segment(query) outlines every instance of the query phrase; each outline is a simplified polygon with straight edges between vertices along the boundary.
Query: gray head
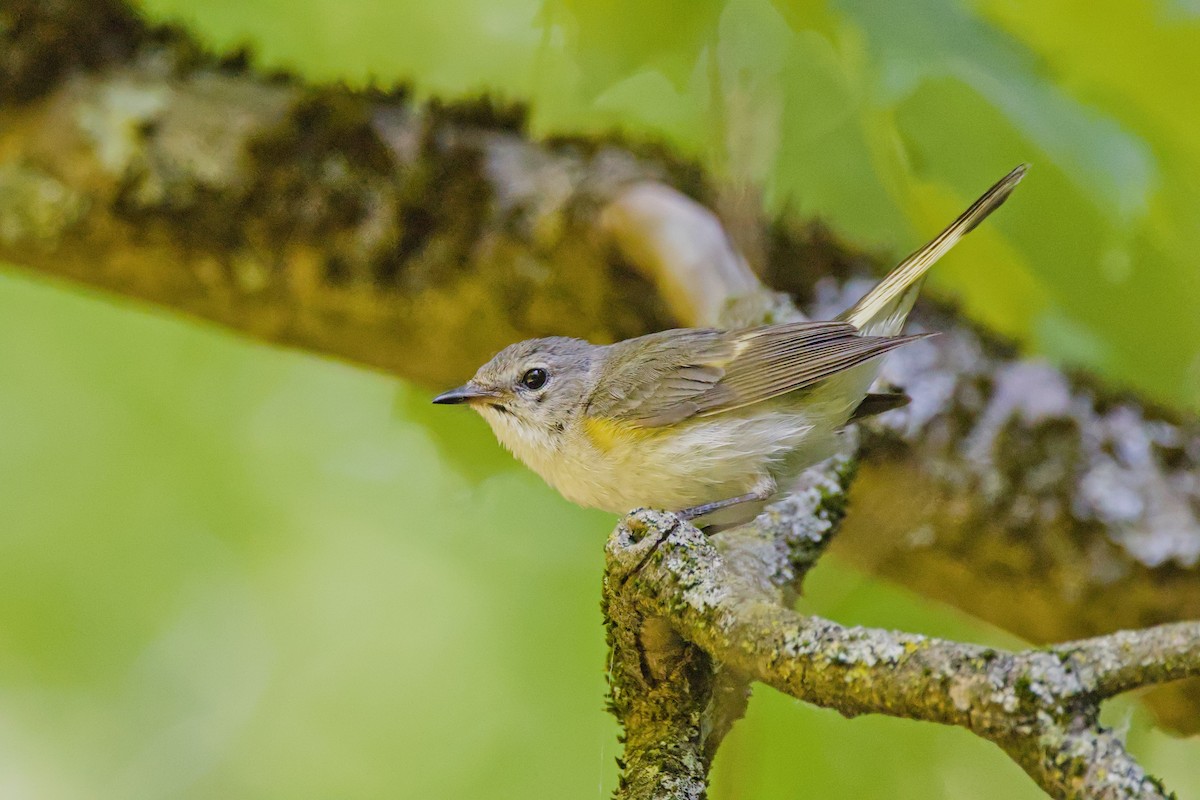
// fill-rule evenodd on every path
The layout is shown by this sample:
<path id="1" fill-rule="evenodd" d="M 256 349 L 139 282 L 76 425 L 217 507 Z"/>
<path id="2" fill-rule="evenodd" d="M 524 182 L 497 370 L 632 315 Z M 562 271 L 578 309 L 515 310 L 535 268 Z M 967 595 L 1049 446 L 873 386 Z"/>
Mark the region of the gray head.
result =
<path id="1" fill-rule="evenodd" d="M 530 446 L 553 446 L 553 439 L 581 414 L 592 385 L 592 370 L 596 354 L 602 349 L 583 340 L 563 337 L 549 337 L 524 341 L 508 346 L 480 368 L 467 384 L 437 396 L 432 402 L 442 404 L 467 403 L 482 414 L 503 444 L 523 459 Z"/>

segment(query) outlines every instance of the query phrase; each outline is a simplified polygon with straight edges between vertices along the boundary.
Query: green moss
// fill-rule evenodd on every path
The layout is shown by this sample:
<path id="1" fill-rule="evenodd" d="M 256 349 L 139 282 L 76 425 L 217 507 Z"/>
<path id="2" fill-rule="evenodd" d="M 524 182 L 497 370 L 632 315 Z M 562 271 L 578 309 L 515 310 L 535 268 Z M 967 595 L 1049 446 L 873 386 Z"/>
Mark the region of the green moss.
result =
<path id="1" fill-rule="evenodd" d="M 0 164 L 0 244 L 10 247 L 29 244 L 51 246 L 65 229 L 82 218 L 87 209 L 86 199 L 44 171 L 9 162 Z"/>
<path id="2" fill-rule="evenodd" d="M 1032 690 L 1032 682 L 1026 675 L 1020 675 L 1014 683 L 1013 690 L 1015 694 L 1022 706 L 1027 707 L 1037 706 L 1040 702 L 1037 696 Z"/>
<path id="3" fill-rule="evenodd" d="M 485 94 L 472 99 L 463 99 L 450 102 L 434 99 L 429 102 L 427 109 L 428 114 L 439 124 L 443 123 L 458 127 L 509 131 L 515 133 L 525 133 L 528 116 L 528 107 L 521 103 L 507 102 L 492 95 Z"/>
<path id="4" fill-rule="evenodd" d="M 144 36 L 144 27 L 131 8 L 118 0 L 96 0 L 86 3 L 39 0 L 12 0 L 0 6 L 0 105 L 26 103 L 44 94 L 55 86 L 62 77 L 77 69 L 92 70 L 104 64 L 126 58 Z"/>

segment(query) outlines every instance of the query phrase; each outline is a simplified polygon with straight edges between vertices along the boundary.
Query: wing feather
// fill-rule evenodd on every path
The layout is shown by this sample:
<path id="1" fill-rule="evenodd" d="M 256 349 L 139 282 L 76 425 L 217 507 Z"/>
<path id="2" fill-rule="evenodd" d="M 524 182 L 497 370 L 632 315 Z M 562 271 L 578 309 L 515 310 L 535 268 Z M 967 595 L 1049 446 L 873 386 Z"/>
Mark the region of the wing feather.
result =
<path id="1" fill-rule="evenodd" d="M 877 357 L 921 336 L 862 336 L 854 326 L 844 321 L 778 324 L 739 331 L 688 329 L 653 334 L 612 345 L 604 365 L 605 379 L 588 400 L 589 415 L 632 422 L 649 427 L 671 424 L 696 416 L 720 414 L 804 388 Z"/>

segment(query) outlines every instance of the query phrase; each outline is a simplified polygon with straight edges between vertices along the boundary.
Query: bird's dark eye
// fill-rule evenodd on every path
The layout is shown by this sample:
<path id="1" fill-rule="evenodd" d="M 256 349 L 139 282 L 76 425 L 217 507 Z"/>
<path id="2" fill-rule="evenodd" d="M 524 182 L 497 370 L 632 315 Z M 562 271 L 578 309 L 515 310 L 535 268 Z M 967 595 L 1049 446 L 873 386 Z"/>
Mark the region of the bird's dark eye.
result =
<path id="1" fill-rule="evenodd" d="M 547 381 L 549 376 L 546 370 L 541 368 L 532 368 L 525 372 L 520 381 L 525 388 L 532 390 L 537 390 L 543 387 Z"/>

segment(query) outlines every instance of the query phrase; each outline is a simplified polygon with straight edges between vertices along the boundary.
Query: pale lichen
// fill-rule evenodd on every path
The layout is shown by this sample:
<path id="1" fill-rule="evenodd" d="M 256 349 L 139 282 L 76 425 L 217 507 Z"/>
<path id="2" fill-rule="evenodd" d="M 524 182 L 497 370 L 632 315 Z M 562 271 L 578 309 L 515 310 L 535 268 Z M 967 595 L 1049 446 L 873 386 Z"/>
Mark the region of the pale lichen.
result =
<path id="1" fill-rule="evenodd" d="M 98 164 L 112 175 L 123 177 L 143 154 L 141 146 L 144 131 L 162 112 L 168 104 L 171 94 L 167 87 L 158 82 L 141 81 L 131 76 L 115 78 L 99 86 L 97 93 L 86 93 L 86 98 L 77 108 L 77 124 L 91 139 Z"/>

